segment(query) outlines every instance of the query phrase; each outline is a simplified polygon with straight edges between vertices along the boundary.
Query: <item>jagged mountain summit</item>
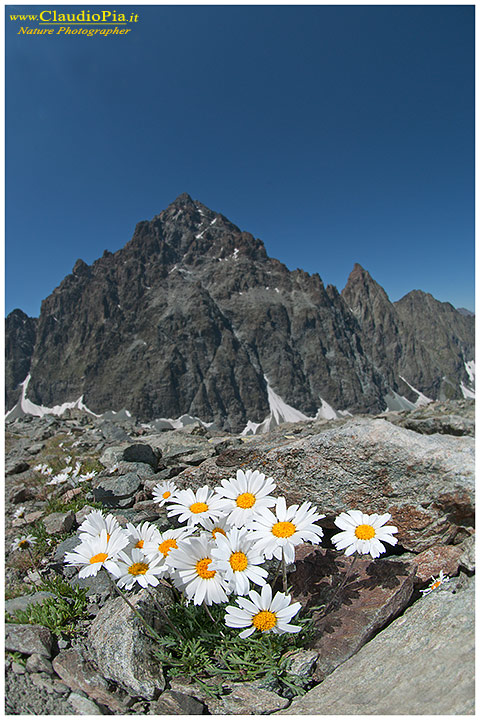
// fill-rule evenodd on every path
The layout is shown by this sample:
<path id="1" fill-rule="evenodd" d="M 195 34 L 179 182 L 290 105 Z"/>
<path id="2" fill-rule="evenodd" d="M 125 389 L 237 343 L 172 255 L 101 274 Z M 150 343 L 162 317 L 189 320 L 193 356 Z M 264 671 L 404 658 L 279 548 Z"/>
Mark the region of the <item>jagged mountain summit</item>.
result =
<path id="1" fill-rule="evenodd" d="M 42 304 L 39 320 L 32 320 L 16 309 L 6 321 L 7 409 L 25 401 L 45 408 L 80 405 L 97 414 L 125 408 L 142 421 L 196 417 L 226 430 L 256 432 L 286 420 L 360 412 L 374 412 L 438 399 L 472 396 L 475 320 L 417 290 L 392 304 L 383 289 L 357 264 L 341 294 L 331 285 L 325 287 L 319 275 L 290 269 L 268 255 L 262 242 L 184 193 L 151 221 L 138 222 L 132 240 L 116 253 L 106 252 L 90 266 L 78 259 L 72 271 Z"/>

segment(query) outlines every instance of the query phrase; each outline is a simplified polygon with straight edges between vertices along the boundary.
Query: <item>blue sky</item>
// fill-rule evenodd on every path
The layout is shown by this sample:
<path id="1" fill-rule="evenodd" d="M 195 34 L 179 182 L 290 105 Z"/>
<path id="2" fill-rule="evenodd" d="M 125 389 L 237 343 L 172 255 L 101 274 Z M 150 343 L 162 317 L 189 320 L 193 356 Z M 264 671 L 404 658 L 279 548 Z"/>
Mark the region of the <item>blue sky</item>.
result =
<path id="1" fill-rule="evenodd" d="M 474 6 L 111 6 L 140 15 L 131 33 L 123 37 L 34 36 L 18 35 L 20 24 L 9 20 L 11 13 L 39 13 L 44 6 L 6 6 L 6 313 L 18 306 L 30 315 L 38 316 L 41 302 L 70 271 L 79 256 L 90 264 L 106 250 L 116 251 L 130 239 L 136 223 L 158 213 L 184 191 L 264 241 L 268 253 L 290 267 L 319 273 L 324 282 L 343 287 L 355 261 L 363 265 L 395 301 L 414 288 L 432 293 L 437 299 L 474 310 Z M 55 6 L 56 12 L 78 12 L 88 6 Z"/>

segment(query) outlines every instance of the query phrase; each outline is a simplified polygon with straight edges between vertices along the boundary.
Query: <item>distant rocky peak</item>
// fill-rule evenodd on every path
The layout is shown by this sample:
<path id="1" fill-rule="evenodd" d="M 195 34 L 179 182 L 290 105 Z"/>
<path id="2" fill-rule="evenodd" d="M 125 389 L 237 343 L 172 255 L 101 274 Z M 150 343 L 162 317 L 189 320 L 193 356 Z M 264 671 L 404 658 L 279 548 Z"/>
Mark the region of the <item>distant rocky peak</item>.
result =
<path id="1" fill-rule="evenodd" d="M 373 303 L 378 304 L 390 304 L 388 296 L 384 289 L 372 278 L 368 271 L 363 268 L 360 264 L 355 263 L 354 267 L 341 294 L 343 298 L 352 311 L 357 315 L 360 308 L 364 309 Z"/>

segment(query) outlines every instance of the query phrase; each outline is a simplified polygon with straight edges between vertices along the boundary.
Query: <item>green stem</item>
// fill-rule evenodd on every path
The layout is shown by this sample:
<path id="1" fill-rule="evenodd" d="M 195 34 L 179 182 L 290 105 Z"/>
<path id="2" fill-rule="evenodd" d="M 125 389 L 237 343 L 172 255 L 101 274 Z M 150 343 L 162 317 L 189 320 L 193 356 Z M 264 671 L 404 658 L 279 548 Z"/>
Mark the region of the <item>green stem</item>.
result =
<path id="1" fill-rule="evenodd" d="M 287 576 L 286 563 L 284 554 L 282 549 L 282 558 L 281 565 L 282 569 L 283 585 L 283 591 L 286 595 L 288 591 L 287 584 Z"/>
<path id="2" fill-rule="evenodd" d="M 205 602 L 206 601 L 203 601 L 203 605 L 206 612 L 209 617 L 214 624 L 216 624 L 216 622 L 212 615 L 211 614 L 208 607 Z"/>
<path id="3" fill-rule="evenodd" d="M 154 595 L 150 588 L 147 588 L 147 591 L 152 599 L 154 604 L 157 609 L 161 614 L 163 618 L 176 635 L 182 640 L 184 641 L 186 640 L 182 633 L 177 629 L 168 616 L 168 615 L 164 609 L 157 600 Z"/>
<path id="4" fill-rule="evenodd" d="M 149 635 L 154 639 L 161 642 L 161 637 L 150 625 L 142 616 L 127 597 L 120 589 L 110 576 L 107 570 L 103 568 L 108 578 L 110 583 L 116 592 L 127 604 L 146 629 Z"/>

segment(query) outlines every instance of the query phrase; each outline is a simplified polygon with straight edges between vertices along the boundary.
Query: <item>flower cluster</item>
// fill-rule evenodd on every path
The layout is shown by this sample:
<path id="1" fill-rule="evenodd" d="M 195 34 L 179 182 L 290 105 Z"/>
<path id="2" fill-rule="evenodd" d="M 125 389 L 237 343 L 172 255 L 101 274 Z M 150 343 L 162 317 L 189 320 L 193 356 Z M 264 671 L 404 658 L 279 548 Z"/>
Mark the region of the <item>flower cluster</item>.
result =
<path id="1" fill-rule="evenodd" d="M 294 562 L 296 546 L 303 542 L 320 543 L 324 530 L 315 523 L 323 517 L 309 501 L 288 506 L 284 497 L 273 497 L 276 482 L 258 471 L 238 470 L 235 478 L 224 479 L 213 491 L 206 485 L 195 491 L 191 489 L 178 489 L 172 481 L 160 483 L 154 488 L 153 497 L 162 506 L 166 505 L 167 515 L 184 526 L 162 532 L 153 524 L 145 522 L 137 527 L 129 523 L 124 530 L 112 515 L 105 516 L 97 510 L 86 517 L 79 531 L 80 545 L 72 552 L 66 553 L 65 562 L 79 568 L 79 577 L 90 577 L 103 568 L 115 578 L 118 587 L 127 588 L 157 586 L 160 581 L 172 583 L 193 605 L 227 603 L 232 595 L 237 596 L 235 605 L 227 605 L 225 621 L 228 627 L 245 628 L 239 637 L 247 637 L 256 630 L 262 633 L 298 632 L 301 628 L 289 623 L 300 608 L 300 603 L 291 603 L 291 597 L 285 592 L 278 592 L 273 596 L 271 587 L 267 583 L 268 572 L 263 566 L 265 560 L 275 558 L 281 561 L 284 573 L 287 564 Z M 370 553 L 373 558 L 385 551 L 384 542 L 395 544 L 396 527 L 384 525 L 391 515 L 366 515 L 357 510 L 339 515 L 335 522 L 342 531 L 332 538 L 338 549 L 346 549 L 347 556 L 355 552 Z"/>
<path id="2" fill-rule="evenodd" d="M 69 464 L 72 460 L 71 456 L 64 457 L 65 466 L 61 471 L 54 475 L 52 467 L 44 463 L 36 465 L 33 469 L 43 475 L 51 477 L 51 479 L 45 485 L 57 485 L 69 482 L 70 485 L 74 486 L 81 482 L 91 480 L 97 473 L 94 471 L 81 473 L 81 469 L 82 465 L 80 461 L 76 461 L 74 466 Z"/>

